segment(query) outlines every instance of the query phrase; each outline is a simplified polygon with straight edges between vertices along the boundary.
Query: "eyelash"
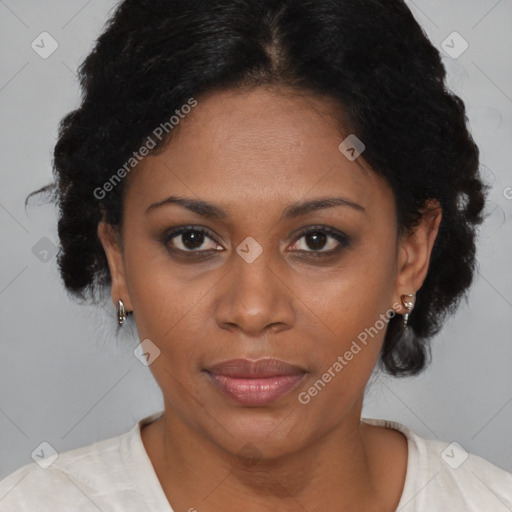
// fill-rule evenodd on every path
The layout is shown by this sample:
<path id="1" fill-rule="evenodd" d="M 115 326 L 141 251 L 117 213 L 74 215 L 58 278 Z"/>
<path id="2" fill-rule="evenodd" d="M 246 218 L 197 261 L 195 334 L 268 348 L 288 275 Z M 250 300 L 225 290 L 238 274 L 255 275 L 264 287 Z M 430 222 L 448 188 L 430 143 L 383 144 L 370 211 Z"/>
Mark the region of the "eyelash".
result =
<path id="1" fill-rule="evenodd" d="M 302 250 L 296 251 L 314 259 L 332 257 L 350 244 L 350 238 L 346 235 L 334 229 L 324 226 L 310 226 L 298 234 L 294 246 L 302 238 L 307 235 L 320 232 L 324 233 L 333 238 L 341 244 L 338 247 L 329 251 L 315 250 L 306 251 Z M 186 226 L 166 233 L 162 241 L 165 246 L 172 252 L 183 253 L 189 254 L 196 258 L 206 258 L 205 254 L 217 252 L 217 249 L 201 250 L 187 250 L 179 249 L 169 246 L 172 239 L 176 238 L 185 233 L 194 232 L 200 233 L 206 236 L 216 243 L 218 243 L 210 230 L 200 226 Z"/>

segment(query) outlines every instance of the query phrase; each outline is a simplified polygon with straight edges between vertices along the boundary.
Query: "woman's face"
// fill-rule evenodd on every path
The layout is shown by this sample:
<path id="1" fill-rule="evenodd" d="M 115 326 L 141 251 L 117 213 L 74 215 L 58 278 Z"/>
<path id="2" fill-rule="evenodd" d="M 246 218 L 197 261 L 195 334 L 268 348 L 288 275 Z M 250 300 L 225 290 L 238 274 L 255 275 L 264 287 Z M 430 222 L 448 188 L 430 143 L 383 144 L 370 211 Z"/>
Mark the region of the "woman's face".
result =
<path id="1" fill-rule="evenodd" d="M 350 418 L 358 422 L 364 389 L 376 363 L 393 306 L 401 314 L 400 294 L 415 293 L 425 278 L 433 233 L 425 229 L 415 238 L 397 240 L 394 196 L 388 185 L 368 168 L 361 157 L 352 162 L 337 148 L 345 138 L 329 115 L 328 103 L 259 88 L 248 92 L 235 91 L 216 93 L 198 101 L 198 105 L 175 127 L 172 140 L 160 154 L 146 157 L 128 178 L 124 207 L 123 250 L 111 242 L 102 223 L 99 232 L 108 257 L 113 280 L 112 295 L 115 305 L 120 297 L 133 314 L 141 340 L 149 339 L 161 351 L 149 366 L 164 394 L 166 413 L 172 415 L 174 423 L 234 454 L 251 442 L 263 457 L 274 457 L 306 447 Z M 234 365 L 213 379 L 215 365 L 233 359 L 257 360 L 273 357 L 295 367 L 291 372 L 268 366 L 268 373 L 282 377 L 256 381 L 240 380 Z M 165 199 L 171 196 L 212 205 L 190 209 Z M 307 208 L 300 206 L 321 199 L 336 199 L 336 206 Z"/>

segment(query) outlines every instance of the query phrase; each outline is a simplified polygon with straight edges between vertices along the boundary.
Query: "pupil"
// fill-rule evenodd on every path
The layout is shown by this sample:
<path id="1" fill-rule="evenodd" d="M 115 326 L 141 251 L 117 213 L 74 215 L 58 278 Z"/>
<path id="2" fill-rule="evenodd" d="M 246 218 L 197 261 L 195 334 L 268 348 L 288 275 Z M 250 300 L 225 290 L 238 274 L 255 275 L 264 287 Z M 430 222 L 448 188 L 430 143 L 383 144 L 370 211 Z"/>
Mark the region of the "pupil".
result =
<path id="1" fill-rule="evenodd" d="M 322 248 L 325 244 L 326 236 L 324 232 L 318 231 L 319 232 L 314 232 L 307 235 L 306 236 L 306 240 L 313 240 L 313 244 L 308 244 L 309 247 L 314 250 L 318 250 Z"/>
<path id="2" fill-rule="evenodd" d="M 189 249 L 194 249 L 201 246 L 204 240 L 204 234 L 196 231 L 190 231 L 183 234 L 183 244 Z"/>

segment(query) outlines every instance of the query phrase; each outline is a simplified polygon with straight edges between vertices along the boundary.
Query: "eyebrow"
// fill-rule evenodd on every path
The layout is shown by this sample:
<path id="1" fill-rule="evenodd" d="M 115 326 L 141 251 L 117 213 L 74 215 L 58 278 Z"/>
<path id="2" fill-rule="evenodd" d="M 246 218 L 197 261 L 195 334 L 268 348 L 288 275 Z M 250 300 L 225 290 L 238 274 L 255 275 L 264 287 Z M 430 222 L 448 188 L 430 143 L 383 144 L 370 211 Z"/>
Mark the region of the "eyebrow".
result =
<path id="1" fill-rule="evenodd" d="M 300 217 L 313 211 L 340 206 L 347 206 L 364 213 L 366 211 L 364 207 L 347 199 L 338 197 L 325 197 L 304 201 L 287 206 L 284 210 L 279 221 Z M 206 201 L 181 197 L 172 195 L 151 205 L 146 209 L 146 214 L 162 206 L 174 204 L 181 206 L 203 217 L 224 220 L 228 218 L 227 212 L 215 205 Z"/>

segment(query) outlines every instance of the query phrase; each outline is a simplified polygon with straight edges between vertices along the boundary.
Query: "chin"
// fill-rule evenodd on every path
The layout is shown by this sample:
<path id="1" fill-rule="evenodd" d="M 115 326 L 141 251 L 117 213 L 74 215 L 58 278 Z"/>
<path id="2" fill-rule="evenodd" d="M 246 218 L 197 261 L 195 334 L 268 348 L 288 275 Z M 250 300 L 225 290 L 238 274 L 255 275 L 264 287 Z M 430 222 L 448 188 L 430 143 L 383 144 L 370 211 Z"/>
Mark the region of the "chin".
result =
<path id="1" fill-rule="evenodd" d="M 277 413 L 265 408 L 240 408 L 225 415 L 221 424 L 226 425 L 226 429 L 217 430 L 216 443 L 232 454 L 242 458 L 256 461 L 258 459 L 266 460 L 276 459 L 287 455 L 305 448 L 308 443 L 308 439 L 312 437 L 307 435 L 308 430 L 304 419 L 286 409 L 281 410 Z M 222 434 L 222 438 L 218 438 L 218 433 Z"/>

